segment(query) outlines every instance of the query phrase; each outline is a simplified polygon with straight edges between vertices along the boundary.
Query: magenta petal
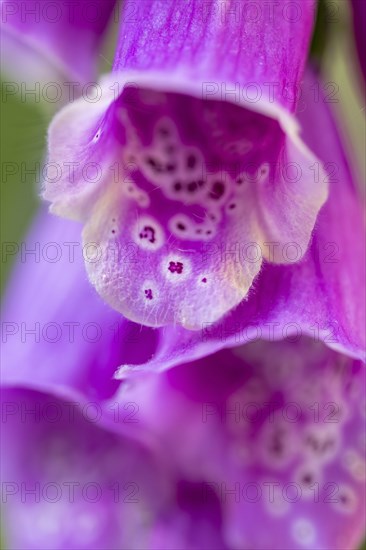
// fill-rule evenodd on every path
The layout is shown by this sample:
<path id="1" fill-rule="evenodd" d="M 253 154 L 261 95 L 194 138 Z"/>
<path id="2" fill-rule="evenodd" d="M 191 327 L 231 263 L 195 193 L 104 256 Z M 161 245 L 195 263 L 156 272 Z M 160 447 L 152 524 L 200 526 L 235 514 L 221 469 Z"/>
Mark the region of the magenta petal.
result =
<path id="1" fill-rule="evenodd" d="M 82 0 L 62 0 L 46 3 L 41 0 L 2 0 L 0 9 L 2 54 L 1 56 L 5 71 L 18 81 L 28 85 L 30 90 L 33 82 L 40 87 L 41 83 L 50 82 L 50 75 L 54 75 L 54 79 L 68 82 L 77 86 L 66 88 L 63 92 L 68 95 L 71 89 L 71 98 L 81 94 L 80 86 L 94 78 L 97 59 L 97 50 L 115 4 L 115 0 Z M 55 90 L 43 90 L 46 96 Z"/>
<path id="2" fill-rule="evenodd" d="M 49 161 L 62 167 L 60 179 L 45 182 L 44 198 L 50 201 L 52 212 L 84 221 L 83 242 L 96 244 L 95 260 L 86 265 L 90 280 L 107 303 L 131 320 L 153 327 L 175 324 L 198 331 L 203 321 L 215 322 L 246 298 L 265 260 L 286 265 L 294 260 L 276 253 L 270 256 L 265 243 L 275 240 L 282 246 L 295 240 L 300 251 L 297 260 L 301 260 L 307 250 L 318 213 L 327 198 L 327 179 L 317 159 L 302 141 L 294 112 L 314 17 L 314 2 L 293 2 L 289 13 L 283 14 L 285 3 L 279 2 L 270 23 L 266 25 L 263 19 L 249 23 L 245 14 L 254 4 L 246 1 L 234 5 L 244 11 L 234 18 L 229 17 L 230 4 L 200 3 L 147 1 L 137 4 L 125 3 L 126 12 L 136 7 L 138 14 L 136 25 L 122 23 L 113 74 L 101 81 L 102 99 L 95 106 L 82 99 L 60 112 L 51 125 L 49 133 Z M 261 94 L 254 100 L 244 94 L 255 84 Z M 238 263 L 231 251 L 237 246 L 244 255 Z M 312 166 L 319 165 L 320 181 L 315 181 Z M 225 252 L 227 261 L 221 262 L 217 255 Z"/>
<path id="3" fill-rule="evenodd" d="M 139 363 L 151 356 L 155 341 L 153 333 L 127 321 L 104 304 L 89 284 L 84 273 L 83 256 L 88 254 L 79 241 L 80 228 L 75 223 L 60 219 L 43 212 L 39 216 L 31 233 L 20 245 L 18 264 L 8 289 L 2 315 L 2 385 L 28 387 L 68 397 L 72 395 L 101 399 L 111 396 L 118 386 L 112 379 L 114 371 L 127 356 L 132 362 Z"/>
<path id="4" fill-rule="evenodd" d="M 306 338 L 295 343 L 290 341 L 253 343 L 233 350 L 225 350 L 191 364 L 180 365 L 161 375 L 146 375 L 138 380 L 132 393 L 140 406 L 141 419 L 161 441 L 165 451 L 185 474 L 196 483 L 207 483 L 220 499 L 224 517 L 223 535 L 229 548 L 252 550 L 299 550 L 306 548 L 345 550 L 357 549 L 364 534 L 366 485 L 365 440 L 365 370 L 361 363 Z M 202 502 L 207 493 L 202 486 Z"/>

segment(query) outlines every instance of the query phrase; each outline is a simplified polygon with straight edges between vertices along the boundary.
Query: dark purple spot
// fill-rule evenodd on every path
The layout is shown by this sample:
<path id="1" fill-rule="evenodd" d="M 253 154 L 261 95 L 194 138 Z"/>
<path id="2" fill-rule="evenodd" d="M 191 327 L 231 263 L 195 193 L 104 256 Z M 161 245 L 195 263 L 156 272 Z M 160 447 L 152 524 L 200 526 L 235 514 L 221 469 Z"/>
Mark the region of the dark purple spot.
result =
<path id="1" fill-rule="evenodd" d="M 160 127 L 159 130 L 159 134 L 164 137 L 167 137 L 169 134 L 169 130 L 165 127 Z"/>
<path id="2" fill-rule="evenodd" d="M 146 161 L 149 166 L 157 173 L 158 173 L 162 172 L 163 168 L 162 168 L 161 164 L 152 157 L 148 157 Z"/>
<path id="3" fill-rule="evenodd" d="M 180 274 L 183 272 L 183 263 L 170 261 L 169 264 L 168 269 L 171 273 L 175 273 Z"/>
<path id="4" fill-rule="evenodd" d="M 282 455 L 284 450 L 283 441 L 283 433 L 280 429 L 279 431 L 275 433 L 271 444 L 270 449 L 275 455 L 280 456 Z"/>
<path id="5" fill-rule="evenodd" d="M 142 239 L 148 239 L 149 242 L 153 243 L 156 241 L 155 234 L 155 230 L 150 226 L 145 226 L 141 232 L 139 233 L 139 237 Z"/>
<path id="6" fill-rule="evenodd" d="M 148 164 L 153 167 L 157 166 L 156 165 L 156 162 L 154 158 L 150 157 L 149 156 L 146 160 L 147 164 Z"/>
<path id="7" fill-rule="evenodd" d="M 174 172 L 176 168 L 176 166 L 177 165 L 173 164 L 170 163 L 166 165 L 166 171 L 172 173 L 170 172 Z"/>
<path id="8" fill-rule="evenodd" d="M 192 193 L 197 191 L 198 187 L 198 185 L 196 181 L 193 181 L 189 183 L 187 187 L 188 191 Z"/>
<path id="9" fill-rule="evenodd" d="M 182 184 L 179 182 L 175 182 L 174 187 L 174 188 L 176 191 L 180 191 L 182 188 Z"/>
<path id="10" fill-rule="evenodd" d="M 229 205 L 229 209 L 232 210 L 236 208 L 236 204 L 234 203 L 233 203 Z"/>
<path id="11" fill-rule="evenodd" d="M 311 474 L 307 473 L 309 474 L 305 474 L 302 478 L 303 483 L 308 485 L 312 483 L 313 478 Z"/>
<path id="12" fill-rule="evenodd" d="M 202 279 L 202 282 L 205 283 L 207 282 L 207 278 L 206 277 Z"/>
<path id="13" fill-rule="evenodd" d="M 182 231 L 185 231 L 186 230 L 186 226 L 182 223 L 178 222 L 180 223 L 177 223 L 177 228 Z"/>
<path id="14" fill-rule="evenodd" d="M 210 198 L 215 199 L 213 200 L 218 200 L 223 196 L 225 189 L 224 183 L 220 181 L 216 181 L 213 185 L 210 194 Z"/>
<path id="15" fill-rule="evenodd" d="M 208 235 L 212 234 L 212 231 L 211 230 L 207 230 L 206 233 Z"/>
<path id="16" fill-rule="evenodd" d="M 197 163 L 197 159 L 195 155 L 191 154 L 189 154 L 187 158 L 187 167 L 190 169 L 194 169 Z"/>
<path id="17" fill-rule="evenodd" d="M 145 295 L 147 300 L 152 300 L 153 298 L 152 290 L 151 289 L 148 289 L 144 290 Z"/>
<path id="18" fill-rule="evenodd" d="M 113 228 L 112 230 L 112 234 L 115 234 L 116 232 Z"/>
<path id="19" fill-rule="evenodd" d="M 315 436 L 311 435 L 309 435 L 306 440 L 308 444 L 315 452 L 319 452 L 321 453 L 326 449 L 327 445 L 326 446 L 324 449 L 324 445 L 326 444 L 321 445 L 319 440 L 317 440 Z"/>

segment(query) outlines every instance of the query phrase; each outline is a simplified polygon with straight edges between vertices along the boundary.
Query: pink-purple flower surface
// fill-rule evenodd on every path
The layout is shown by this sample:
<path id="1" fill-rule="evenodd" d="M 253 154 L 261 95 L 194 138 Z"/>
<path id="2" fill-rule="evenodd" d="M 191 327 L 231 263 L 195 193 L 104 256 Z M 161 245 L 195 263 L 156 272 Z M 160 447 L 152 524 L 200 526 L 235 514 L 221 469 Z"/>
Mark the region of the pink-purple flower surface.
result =
<path id="1" fill-rule="evenodd" d="M 205 357 L 197 362 L 178 366 L 159 376 L 147 376 L 128 393 L 140 406 L 140 419 L 159 437 L 166 452 L 192 482 L 205 483 L 214 490 L 222 505 L 224 538 L 229 548 L 244 550 L 261 549 L 291 550 L 304 548 L 329 549 L 346 549 L 358 547 L 363 537 L 366 495 L 365 432 L 365 372 L 363 363 L 331 350 L 321 343 L 305 337 L 295 341 L 267 342 L 260 341 Z"/>
<path id="2" fill-rule="evenodd" d="M 7 549 L 285 550 L 357 550 L 365 533 L 366 496 L 365 381 L 365 248 L 363 211 L 359 185 L 348 162 L 338 124 L 322 93 L 322 76 L 314 72 L 308 57 L 316 10 L 315 1 L 292 2 L 125 0 L 113 70 L 99 82 L 100 100 L 91 103 L 84 96 L 63 108 L 51 123 L 48 136 L 48 168 L 42 192 L 52 213 L 42 208 L 25 242 L 25 249 L 43 253 L 19 258 L 8 289 L 2 313 L 2 449 L 1 453 L 2 513 Z M 6 1 L 0 7 L 7 14 L 6 43 L 21 31 L 22 41 L 33 39 L 81 80 L 87 78 L 114 2 L 94 2 L 103 13 L 92 25 L 83 17 L 61 22 L 53 34 L 45 23 L 26 25 L 19 14 L 23 3 Z M 44 75 L 44 61 L 32 51 L 34 66 Z M 57 2 L 64 8 L 77 2 Z M 74 52 L 74 36 L 81 46 Z"/>
<path id="3" fill-rule="evenodd" d="M 96 72 L 97 57 L 101 39 L 113 10 L 116 0 L 58 0 L 51 2 L 44 0 L 1 0 L 0 5 L 0 24 L 2 49 L 1 58 L 5 72 L 32 90 L 31 84 L 49 83 L 50 77 L 65 83 L 73 83 L 78 86 L 89 82 L 94 76 Z"/>

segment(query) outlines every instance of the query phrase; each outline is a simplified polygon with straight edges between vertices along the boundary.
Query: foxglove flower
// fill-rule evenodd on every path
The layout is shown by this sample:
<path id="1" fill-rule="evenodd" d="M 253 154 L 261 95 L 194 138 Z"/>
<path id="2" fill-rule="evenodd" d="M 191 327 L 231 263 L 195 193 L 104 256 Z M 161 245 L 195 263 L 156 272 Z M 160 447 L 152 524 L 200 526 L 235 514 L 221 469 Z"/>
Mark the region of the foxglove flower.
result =
<path id="1" fill-rule="evenodd" d="M 295 241 L 302 259 L 308 246 L 317 215 L 327 196 L 327 179 L 317 159 L 302 140 L 294 113 L 314 19 L 314 2 L 277 2 L 253 14 L 253 2 L 227 2 L 165 1 L 148 0 L 140 3 L 125 2 L 126 14 L 136 9 L 133 22 L 123 22 L 112 74 L 102 81 L 102 100 L 92 105 L 83 98 L 67 107 L 56 116 L 49 129 L 49 162 L 61 168 L 61 174 L 45 184 L 44 197 L 52 203 L 51 209 L 54 213 L 84 221 L 83 241 L 96 245 L 95 259 L 86 265 L 90 280 L 104 299 L 127 318 L 146 325 L 158 327 L 175 323 L 189 329 L 200 329 L 203 320 L 214 323 L 245 298 L 261 268 L 263 259 L 279 264 L 293 261 L 285 253 L 271 253 L 271 243 L 278 242 L 281 247 Z M 235 246 L 240 248 L 240 262 L 233 260 L 232 250 Z M 218 250 L 228 258 L 225 265 L 216 259 Z M 320 178 L 314 179 L 314 166 Z"/>
<path id="2" fill-rule="evenodd" d="M 156 453 L 125 435 L 117 434 L 103 427 L 103 421 L 97 421 L 94 413 L 99 409 L 81 407 L 72 399 L 68 401 L 59 397 L 21 388 L 9 388 L 2 391 L 2 449 L 6 449 L 1 460 L 2 486 L 2 509 L 6 533 L 6 547 L 10 550 L 25 548 L 30 550 L 103 549 L 109 550 L 126 549 L 177 550 L 185 548 L 226 550 L 220 535 L 221 514 L 218 500 L 214 493 L 209 495 L 204 506 L 199 507 L 197 503 L 200 493 L 191 482 L 175 478 Z M 108 411 L 103 410 L 103 417 Z"/>
<path id="3" fill-rule="evenodd" d="M 54 2 L 44 2 L 40 0 L 2 0 L 0 7 L 2 62 L 3 69 L 18 81 L 20 73 L 24 84 L 38 83 L 49 82 L 51 76 L 61 81 L 75 84 L 69 90 L 71 97 L 75 96 L 75 87 L 78 96 L 81 91 L 76 87 L 88 83 L 95 75 L 97 50 L 115 4 L 115 0 L 82 0 L 58 0 Z"/>
<path id="4" fill-rule="evenodd" d="M 242 550 L 301 550 L 305 548 L 344 550 L 357 549 L 362 541 L 366 509 L 365 416 L 365 372 L 363 363 L 331 350 L 323 344 L 305 337 L 277 342 L 256 342 L 234 349 L 224 350 L 189 364 L 181 365 L 162 374 L 141 377 L 130 394 L 140 405 L 141 420 L 161 441 L 166 452 L 191 481 L 201 485 L 203 503 L 207 484 L 214 490 L 220 500 L 223 512 L 223 537 L 228 548 Z"/>
<path id="5" fill-rule="evenodd" d="M 119 372 L 119 377 L 129 377 L 132 370 L 164 370 L 184 361 L 190 361 L 209 354 L 225 347 L 240 345 L 263 338 L 270 341 L 279 340 L 291 335 L 297 337 L 308 335 L 316 340 L 324 341 L 327 345 L 348 355 L 365 360 L 365 315 L 366 309 L 365 286 L 365 229 L 363 208 L 358 186 L 355 182 L 342 146 L 341 138 L 329 107 L 321 95 L 318 103 L 314 98 L 314 89 L 321 89 L 322 83 L 312 72 L 308 70 L 302 90 L 302 109 L 298 115 L 303 128 L 305 140 L 323 162 L 329 172 L 330 186 L 329 198 L 319 215 L 310 248 L 302 262 L 288 266 L 277 266 L 267 263 L 262 270 L 248 299 L 243 302 L 219 323 L 211 324 L 209 314 L 203 318 L 200 332 L 187 331 L 178 327 L 167 327 L 153 358 L 140 367 L 124 364 Z M 226 263 L 228 257 L 216 250 L 216 262 Z M 296 246 L 290 252 L 296 256 Z M 238 250 L 235 256 L 239 262 Z"/>

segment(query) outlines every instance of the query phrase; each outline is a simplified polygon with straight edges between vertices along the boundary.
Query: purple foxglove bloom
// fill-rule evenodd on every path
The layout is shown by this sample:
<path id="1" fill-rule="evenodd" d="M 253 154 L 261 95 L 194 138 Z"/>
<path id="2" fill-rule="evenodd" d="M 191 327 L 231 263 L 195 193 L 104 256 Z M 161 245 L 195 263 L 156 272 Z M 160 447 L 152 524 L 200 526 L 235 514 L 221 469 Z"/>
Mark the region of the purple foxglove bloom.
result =
<path id="1" fill-rule="evenodd" d="M 188 479 L 202 486 L 201 500 L 205 503 L 206 485 L 214 490 L 221 502 L 223 517 L 222 535 L 228 548 L 242 550 L 301 550 L 307 548 L 321 550 L 354 550 L 359 547 L 365 529 L 364 520 L 366 511 L 365 412 L 365 371 L 362 363 L 328 348 L 324 344 L 305 337 L 295 341 L 266 342 L 261 341 L 233 349 L 224 350 L 195 362 L 178 366 L 164 373 L 141 377 L 129 396 L 140 404 L 141 420 L 161 441 L 166 453 Z"/>
<path id="2" fill-rule="evenodd" d="M 2 53 L 1 57 L 4 70 L 18 80 L 20 74 L 22 82 L 29 83 L 48 81 L 52 75 L 58 80 L 76 81 L 76 84 L 83 84 L 94 78 L 97 49 L 115 4 L 115 0 L 60 0 L 50 2 L 40 0 L 2 0 L 0 7 L 0 24 Z"/>
<path id="3" fill-rule="evenodd" d="M 200 488 L 187 481 L 176 479 L 155 452 L 128 437 L 103 428 L 103 419 L 97 421 L 95 402 L 93 408 L 78 407 L 73 399 L 66 401 L 55 396 L 20 388 L 2 390 L 2 447 L 4 451 L 1 463 L 2 491 L 2 509 L 5 529 L 6 547 L 10 550 L 27 549 L 61 550 L 72 549 L 109 550 L 152 549 L 156 550 L 207 549 L 226 550 L 220 535 L 221 512 L 217 497 L 213 492 L 199 508 Z"/>
<path id="4" fill-rule="evenodd" d="M 203 318 L 200 332 L 187 331 L 178 327 L 167 327 L 153 358 L 137 369 L 163 370 L 185 361 L 190 361 L 228 346 L 236 346 L 262 338 L 271 341 L 283 339 L 290 335 L 297 337 L 307 335 L 324 342 L 330 347 L 357 358 L 365 360 L 365 315 L 366 309 L 365 286 L 365 261 L 364 214 L 358 188 L 353 179 L 332 114 L 324 101 L 314 102 L 313 87 L 321 87 L 321 82 L 308 71 L 304 84 L 302 99 L 303 109 L 298 115 L 304 131 L 304 138 L 328 169 L 330 182 L 330 197 L 319 215 L 310 248 L 302 262 L 287 266 L 278 266 L 268 263 L 263 268 L 249 297 L 219 323 L 211 324 L 209 313 Z M 119 377 L 128 377 L 136 367 L 125 364 L 120 370 Z M 215 257 L 217 262 L 225 265 L 228 257 L 216 250 Z M 296 257 L 296 244 L 287 248 L 290 254 Z M 239 263 L 239 253 L 236 249 L 236 256 Z M 315 174 L 317 180 L 321 175 Z"/>
<path id="5" fill-rule="evenodd" d="M 270 252 L 267 243 L 278 242 L 280 246 L 295 242 L 300 250 L 299 259 L 305 254 L 319 210 L 327 198 L 327 178 L 317 158 L 304 143 L 294 114 L 314 17 L 314 2 L 267 2 L 264 6 L 245 0 L 238 2 L 157 1 L 147 0 L 139 3 L 125 2 L 126 14 L 135 9 L 133 22 L 127 19 L 123 22 L 112 74 L 102 81 L 102 100 L 92 105 L 83 98 L 67 107 L 56 116 L 49 129 L 49 161 L 61 167 L 62 176 L 45 182 L 44 197 L 52 203 L 51 209 L 54 213 L 80 220 L 85 224 L 83 238 L 98 245 L 94 262 L 87 263 L 89 278 L 103 298 L 114 308 L 136 322 L 157 327 L 175 323 L 189 329 L 199 329 L 203 321 L 215 322 L 248 296 L 265 260 L 278 265 L 292 261 L 285 255 Z M 238 263 L 230 251 L 238 245 L 243 254 Z M 217 260 L 216 251 L 227 256 L 225 265 Z"/>

